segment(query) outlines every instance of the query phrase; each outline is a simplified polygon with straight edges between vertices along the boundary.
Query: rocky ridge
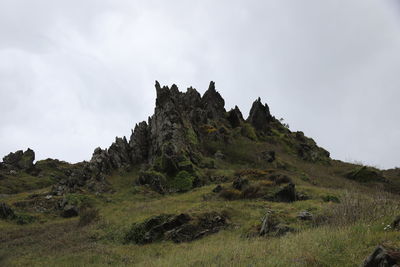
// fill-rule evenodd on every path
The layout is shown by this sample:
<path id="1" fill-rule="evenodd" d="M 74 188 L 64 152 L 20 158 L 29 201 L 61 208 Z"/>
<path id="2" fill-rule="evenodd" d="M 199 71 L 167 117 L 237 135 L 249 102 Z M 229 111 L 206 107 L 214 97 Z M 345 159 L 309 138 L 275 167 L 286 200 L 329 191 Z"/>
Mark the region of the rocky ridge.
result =
<path id="1" fill-rule="evenodd" d="M 84 186 L 93 191 L 99 192 L 108 191 L 106 177 L 115 170 L 122 169 L 127 170 L 135 166 L 141 166 L 144 178 L 138 180 L 146 184 L 152 185 L 158 191 L 165 191 L 167 178 L 176 176 L 180 171 L 185 171 L 190 174 L 195 184 L 200 185 L 204 183 L 203 179 L 198 171 L 207 164 L 204 159 L 215 155 L 208 155 L 203 145 L 209 141 L 230 144 L 235 137 L 233 133 L 235 129 L 240 129 L 239 133 L 244 138 L 249 138 L 254 141 L 258 139 L 266 140 L 275 136 L 282 136 L 298 156 L 307 161 L 320 162 L 329 162 L 329 153 L 316 145 L 312 139 L 305 137 L 301 131 L 293 133 L 282 125 L 270 112 L 268 105 L 262 103 L 260 97 L 253 103 L 248 118 L 244 119 L 242 113 L 237 106 L 228 112 L 225 108 L 225 101 L 216 89 L 214 82 L 210 82 L 208 90 L 201 96 L 197 90 L 191 87 L 185 92 L 180 92 L 175 83 L 170 87 L 160 85 L 156 80 L 155 87 L 157 95 L 154 114 L 146 121 L 136 124 L 129 139 L 125 137 L 117 137 L 108 149 L 96 148 L 89 162 L 76 163 L 70 172 L 53 187 L 53 194 L 60 195 L 75 191 L 79 188 Z M 18 151 L 5 157 L 0 167 L 5 168 L 13 167 L 21 169 L 34 169 L 34 152 L 29 149 L 25 152 Z M 224 158 L 223 154 L 217 151 L 215 158 Z M 168 177 L 159 179 L 160 175 Z M 154 175 L 149 178 L 149 172 Z"/>

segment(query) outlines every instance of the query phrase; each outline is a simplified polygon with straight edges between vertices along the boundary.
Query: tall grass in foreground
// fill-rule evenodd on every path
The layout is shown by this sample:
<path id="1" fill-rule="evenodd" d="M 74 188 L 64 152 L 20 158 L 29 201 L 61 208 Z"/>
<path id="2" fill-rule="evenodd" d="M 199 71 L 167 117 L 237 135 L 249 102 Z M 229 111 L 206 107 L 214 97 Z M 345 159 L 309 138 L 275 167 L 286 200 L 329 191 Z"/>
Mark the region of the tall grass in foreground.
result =
<path id="1" fill-rule="evenodd" d="M 400 214 L 400 198 L 397 196 L 381 190 L 377 190 L 369 195 L 362 193 L 345 191 L 345 193 L 341 196 L 340 203 L 326 207 L 322 216 L 316 217 L 315 221 L 317 226 L 322 224 L 326 224 L 338 226 L 347 226 L 356 223 L 373 223 L 382 219 L 382 218 L 395 217 Z"/>

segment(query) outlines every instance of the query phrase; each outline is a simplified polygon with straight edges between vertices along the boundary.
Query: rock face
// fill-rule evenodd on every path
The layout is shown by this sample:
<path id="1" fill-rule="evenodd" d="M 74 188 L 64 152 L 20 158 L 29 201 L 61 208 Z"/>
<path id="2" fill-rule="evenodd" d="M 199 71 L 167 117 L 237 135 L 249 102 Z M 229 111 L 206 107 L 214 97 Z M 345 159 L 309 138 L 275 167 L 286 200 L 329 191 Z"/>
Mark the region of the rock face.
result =
<path id="1" fill-rule="evenodd" d="M 293 133 L 295 134 L 296 146 L 297 153 L 299 157 L 306 161 L 315 162 L 323 161 L 327 161 L 330 157 L 330 153 L 324 149 L 320 147 L 318 147 L 314 140 L 305 136 L 304 133 L 299 131 L 300 132 Z"/>
<path id="2" fill-rule="evenodd" d="M 239 127 L 244 120 L 241 112 L 237 106 L 235 106 L 235 108 L 230 110 L 228 113 L 228 118 L 227 118 L 232 128 L 234 128 Z"/>
<path id="3" fill-rule="evenodd" d="M 27 170 L 32 168 L 33 167 L 33 163 L 35 159 L 35 155 L 34 151 L 29 148 L 24 152 L 21 150 L 9 154 L 3 158 L 3 162 L 6 166 L 13 167 L 18 169 Z"/>
<path id="4" fill-rule="evenodd" d="M 228 158 L 219 150 L 207 150 L 203 145 L 209 142 L 220 142 L 224 144 L 228 144 L 239 135 L 254 140 L 259 136 L 265 138 L 273 134 L 270 130 L 276 127 L 280 133 L 290 135 L 290 131 L 286 129 L 271 115 L 267 104 L 262 104 L 260 97 L 253 104 L 246 124 L 241 112 L 237 106 L 227 113 L 225 109 L 225 101 L 216 90 L 214 82 L 210 82 L 209 88 L 202 97 L 193 87 L 188 88 L 186 92 L 180 92 L 175 84 L 170 87 L 162 86 L 156 81 L 155 86 L 157 96 L 154 114 L 146 121 L 136 124 L 128 141 L 126 137 L 117 137 L 108 149 L 96 148 L 90 161 L 81 163 L 81 172 L 76 172 L 65 181 L 61 181 L 56 188 L 56 194 L 71 192 L 77 187 L 84 185 L 90 189 L 104 191 L 107 186 L 105 177 L 111 174 L 114 170 L 123 169 L 127 170 L 134 166 L 140 166 L 147 174 L 141 176 L 139 184 L 147 184 L 160 193 L 165 192 L 167 183 L 158 176 L 148 175 L 151 171 L 163 174 L 167 178 L 172 178 L 182 171 L 186 171 L 196 178 L 196 184 L 200 185 L 204 183 L 196 175 L 196 170 L 207 165 L 204 159 L 213 157 L 219 160 L 224 160 Z M 309 140 L 299 134 L 299 138 L 294 142 L 301 158 L 314 160 L 322 156 L 326 150 L 320 150 Z M 271 163 L 275 161 L 275 152 L 268 151 L 261 156 L 266 162 Z M 10 155 L 6 158 L 7 162 L 18 162 L 22 155 L 20 151 L 15 155 Z M 30 164 L 22 164 L 26 166 Z"/>
<path id="5" fill-rule="evenodd" d="M 247 121 L 252 124 L 255 129 L 261 132 L 267 132 L 269 128 L 269 124 L 272 122 L 273 118 L 270 113 L 270 112 L 269 108 L 267 104 L 263 105 L 260 98 L 258 98 L 253 104 L 248 118 Z"/>
<path id="6" fill-rule="evenodd" d="M 398 266 L 398 263 L 400 263 L 400 252 L 395 250 L 386 248 L 382 246 L 377 246 L 379 247 L 376 247 L 372 254 L 366 259 L 362 265 L 364 267 L 393 267 Z"/>
<path id="7" fill-rule="evenodd" d="M 202 237 L 209 234 L 217 232 L 228 224 L 227 217 L 222 214 L 214 212 L 206 213 L 195 216 L 189 216 L 188 214 L 172 215 L 166 215 L 164 214 L 150 218 L 141 223 L 134 224 L 125 236 L 125 242 L 133 242 L 137 244 L 144 244 L 164 240 L 171 240 L 177 243 L 184 242 L 188 242 Z"/>
<path id="8" fill-rule="evenodd" d="M 201 101 L 207 115 L 207 118 L 212 119 L 217 119 L 217 120 L 224 117 L 226 111 L 224 107 L 225 106 L 225 102 L 223 98 L 221 96 L 215 89 L 215 82 L 211 81 L 208 89 L 203 96 L 202 100 Z"/>
<path id="9" fill-rule="evenodd" d="M 142 122 L 140 123 L 135 125 L 134 131 L 133 129 L 130 139 L 129 144 L 129 145 L 131 153 L 131 162 L 134 164 L 138 163 L 145 162 L 148 157 L 149 149 L 149 142 L 148 138 L 149 132 L 149 128 L 146 122 Z"/>

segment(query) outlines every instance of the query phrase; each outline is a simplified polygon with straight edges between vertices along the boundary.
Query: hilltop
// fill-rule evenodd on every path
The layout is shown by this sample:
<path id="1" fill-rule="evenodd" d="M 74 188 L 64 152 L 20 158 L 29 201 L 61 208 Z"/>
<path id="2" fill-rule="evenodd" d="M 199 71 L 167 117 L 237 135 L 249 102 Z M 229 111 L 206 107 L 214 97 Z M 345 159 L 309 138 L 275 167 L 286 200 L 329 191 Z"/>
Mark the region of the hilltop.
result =
<path id="1" fill-rule="evenodd" d="M 181 93 L 176 85 L 162 87 L 157 81 L 155 87 L 157 95 L 154 113 L 148 120 L 136 124 L 130 137 L 119 137 L 106 149 L 96 148 L 89 160 L 73 164 L 55 159 L 35 161 L 35 152 L 30 149 L 17 151 L 5 156 L 0 164 L 0 229 L 3 234 L 0 238 L 0 262 L 11 265 L 57 265 L 76 266 L 85 265 L 202 266 L 206 265 L 281 266 L 357 266 L 379 245 L 378 251 L 389 261 L 397 262 L 393 254 L 400 245 L 396 230 L 400 220 L 395 220 L 399 214 L 400 169 L 381 170 L 331 159 L 328 151 L 318 146 L 314 140 L 300 131 L 294 132 L 271 114 L 269 106 L 259 98 L 255 100 L 246 119 L 238 107 L 226 110 L 224 101 L 212 81 L 203 96 L 192 87 Z"/>

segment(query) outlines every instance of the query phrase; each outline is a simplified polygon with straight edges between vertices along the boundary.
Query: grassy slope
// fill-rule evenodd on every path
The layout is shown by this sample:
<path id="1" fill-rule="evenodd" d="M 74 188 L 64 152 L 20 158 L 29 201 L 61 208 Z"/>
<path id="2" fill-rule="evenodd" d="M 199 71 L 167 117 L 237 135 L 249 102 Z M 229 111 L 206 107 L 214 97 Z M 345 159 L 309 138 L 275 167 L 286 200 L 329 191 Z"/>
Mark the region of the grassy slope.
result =
<path id="1" fill-rule="evenodd" d="M 356 166 L 335 161 L 329 166 L 312 164 L 301 161 L 277 147 L 278 160 L 289 166 L 291 176 L 300 191 L 306 192 L 313 199 L 291 203 L 276 203 L 259 200 L 246 200 L 226 201 L 216 198 L 205 200 L 203 196 L 209 194 L 215 185 L 204 186 L 183 194 L 176 194 L 161 196 L 144 187 L 133 187 L 133 182 L 137 177 L 137 170 L 127 173 L 116 173 L 108 179 L 116 193 L 96 196 L 89 195 L 100 210 L 101 219 L 97 223 L 84 227 L 77 227 L 78 218 L 62 219 L 52 214 L 31 214 L 40 217 L 37 221 L 31 224 L 20 226 L 12 222 L 0 221 L 0 265 L 23 266 L 68 266 L 109 265 L 172 266 L 358 266 L 377 244 L 386 243 L 400 247 L 400 236 L 395 231 L 385 231 L 384 228 L 400 211 L 397 198 L 384 193 L 372 186 L 364 186 L 341 177 L 345 173 Z M 191 213 L 226 210 L 230 216 L 231 225 L 225 230 L 190 243 L 176 244 L 168 241 L 141 246 L 135 245 L 124 245 L 122 241 L 124 234 L 131 224 L 161 213 Z M 250 233 L 255 233 L 266 210 L 273 210 L 288 223 L 301 231 L 278 238 L 248 237 Z M 299 221 L 295 216 L 301 211 L 307 209 L 316 215 L 332 211 L 337 218 L 330 223 L 314 228 L 310 222 Z M 230 176 L 238 169 L 255 168 L 271 168 L 255 160 L 251 162 L 240 161 L 229 164 L 225 162 L 217 162 L 218 169 L 213 172 Z M 240 149 L 231 152 L 225 151 L 228 156 L 233 153 L 235 158 L 248 159 L 255 151 L 264 149 L 263 144 L 259 144 L 251 149 Z M 20 193 L 3 199 L 9 204 L 26 199 L 29 193 Z M 327 195 L 339 196 L 342 200 L 342 204 L 323 202 L 322 197 Z M 34 193 L 44 193 L 48 189 L 40 189 Z M 356 222 L 351 221 L 357 212 L 359 212 Z"/>

